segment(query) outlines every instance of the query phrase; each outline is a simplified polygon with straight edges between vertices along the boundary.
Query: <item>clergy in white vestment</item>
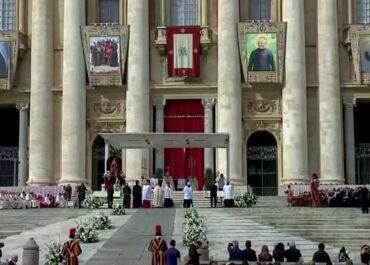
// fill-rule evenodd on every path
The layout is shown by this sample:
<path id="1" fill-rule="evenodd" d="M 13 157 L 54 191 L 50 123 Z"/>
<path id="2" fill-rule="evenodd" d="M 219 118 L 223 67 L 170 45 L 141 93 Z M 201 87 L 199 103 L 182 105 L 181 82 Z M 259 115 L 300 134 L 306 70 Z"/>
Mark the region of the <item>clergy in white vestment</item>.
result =
<path id="1" fill-rule="evenodd" d="M 164 193 L 162 188 L 160 184 L 158 183 L 154 189 L 153 194 L 153 206 L 156 207 L 162 207 L 163 205 L 163 195 Z"/>
<path id="2" fill-rule="evenodd" d="M 144 185 L 143 184 L 142 193 L 142 204 L 143 208 L 149 208 L 151 207 L 151 203 L 152 195 L 153 192 L 148 182 Z"/>
<path id="3" fill-rule="evenodd" d="M 227 181 L 225 186 L 223 187 L 224 195 L 224 207 L 234 207 L 234 189 L 232 185 L 231 185 L 229 181 Z"/>
<path id="4" fill-rule="evenodd" d="M 189 181 L 185 187 L 184 186 L 183 192 L 184 196 L 183 207 L 186 208 L 191 208 L 189 207 L 193 206 L 193 193 L 192 189 L 191 184 Z"/>
<path id="5" fill-rule="evenodd" d="M 173 197 L 172 188 L 170 183 L 167 183 L 167 184 L 164 191 L 164 206 L 167 208 L 172 207 L 174 206 L 173 201 Z"/>
<path id="6" fill-rule="evenodd" d="M 154 177 L 156 176 L 152 176 L 152 178 L 150 180 L 150 186 L 152 189 L 156 189 L 154 188 L 156 187 L 158 183 L 158 179 L 156 178 Z"/>

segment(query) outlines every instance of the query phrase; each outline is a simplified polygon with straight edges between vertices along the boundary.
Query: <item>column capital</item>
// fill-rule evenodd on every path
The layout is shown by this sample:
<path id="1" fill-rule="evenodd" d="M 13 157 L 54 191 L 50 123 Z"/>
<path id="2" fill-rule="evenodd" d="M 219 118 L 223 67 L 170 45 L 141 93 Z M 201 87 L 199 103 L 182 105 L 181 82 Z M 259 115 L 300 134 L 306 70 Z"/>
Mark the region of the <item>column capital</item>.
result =
<path id="1" fill-rule="evenodd" d="M 206 108 L 211 108 L 215 105 L 216 101 L 216 99 L 214 98 L 203 98 L 202 100 L 202 104 L 204 107 L 204 108 L 208 109 Z"/>
<path id="2" fill-rule="evenodd" d="M 166 103 L 166 99 L 162 97 L 156 97 L 152 99 L 152 102 L 153 106 L 158 107 L 164 107 Z"/>
<path id="3" fill-rule="evenodd" d="M 347 96 L 349 97 L 344 97 L 342 98 L 343 104 L 347 107 L 353 107 L 356 103 L 356 98 L 352 96 Z"/>
<path id="4" fill-rule="evenodd" d="M 29 109 L 29 103 L 27 102 L 17 102 L 16 104 L 16 108 L 20 111 L 24 111 Z"/>

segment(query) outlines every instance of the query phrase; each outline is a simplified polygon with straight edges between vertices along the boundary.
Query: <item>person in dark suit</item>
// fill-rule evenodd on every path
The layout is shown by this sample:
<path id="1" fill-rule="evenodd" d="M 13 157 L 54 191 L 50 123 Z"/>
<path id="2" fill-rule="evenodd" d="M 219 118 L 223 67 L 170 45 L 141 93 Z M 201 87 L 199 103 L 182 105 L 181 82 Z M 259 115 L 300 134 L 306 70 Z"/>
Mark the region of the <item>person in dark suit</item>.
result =
<path id="1" fill-rule="evenodd" d="M 332 265 L 332 263 L 330 257 L 326 251 L 325 250 L 325 245 L 323 243 L 319 243 L 318 247 L 318 251 L 317 251 L 314 253 L 312 261 L 316 263 L 326 263 L 328 265 Z"/>
<path id="2" fill-rule="evenodd" d="M 210 197 L 211 209 L 214 205 L 215 209 L 217 206 L 217 190 L 218 192 L 217 181 L 215 184 L 210 187 Z"/>
<path id="3" fill-rule="evenodd" d="M 255 262 L 257 261 L 257 257 L 256 253 L 251 247 L 251 241 L 249 240 L 248 239 L 245 243 L 245 245 L 246 249 L 242 250 L 242 254 L 243 260 L 248 261 Z"/>

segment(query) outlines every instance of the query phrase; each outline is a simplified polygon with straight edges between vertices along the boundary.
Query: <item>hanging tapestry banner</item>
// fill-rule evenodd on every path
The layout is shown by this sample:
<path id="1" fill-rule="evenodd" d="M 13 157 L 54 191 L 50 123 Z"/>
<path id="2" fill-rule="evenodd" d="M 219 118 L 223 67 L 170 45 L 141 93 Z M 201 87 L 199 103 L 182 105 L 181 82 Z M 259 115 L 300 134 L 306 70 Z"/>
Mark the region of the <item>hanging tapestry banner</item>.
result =
<path id="1" fill-rule="evenodd" d="M 10 90 L 12 86 L 13 80 L 15 76 L 17 62 L 18 54 L 18 31 L 1 31 L 0 36 L 0 90 Z"/>
<path id="2" fill-rule="evenodd" d="M 283 83 L 283 78 L 285 55 L 285 47 L 286 22 L 247 22 L 238 24 L 238 30 L 240 54 L 245 79 L 247 83 Z"/>
<path id="3" fill-rule="evenodd" d="M 199 77 L 200 73 L 200 55 L 201 49 L 200 42 L 201 30 L 199 26 L 172 26 L 167 28 L 167 48 L 168 70 L 168 77 Z"/>
<path id="4" fill-rule="evenodd" d="M 350 45 L 349 47 L 350 57 L 352 60 L 354 66 L 355 78 L 355 83 L 360 84 L 370 84 L 370 29 L 368 25 L 364 25 L 358 24 L 360 25 L 349 25 L 349 37 Z"/>
<path id="5" fill-rule="evenodd" d="M 86 26 L 82 27 L 82 36 L 85 58 L 85 60 L 90 86 L 118 86 L 122 85 L 122 81 L 125 71 L 128 46 L 129 28 L 128 26 L 117 26 L 103 25 L 97 26 Z"/>

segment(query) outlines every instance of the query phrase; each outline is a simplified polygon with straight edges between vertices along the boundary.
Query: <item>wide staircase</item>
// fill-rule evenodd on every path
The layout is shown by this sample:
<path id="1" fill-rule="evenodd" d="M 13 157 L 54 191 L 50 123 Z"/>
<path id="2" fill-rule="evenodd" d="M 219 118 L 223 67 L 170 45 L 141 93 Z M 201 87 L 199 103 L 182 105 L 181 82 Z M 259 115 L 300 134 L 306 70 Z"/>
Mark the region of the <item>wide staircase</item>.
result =
<path id="1" fill-rule="evenodd" d="M 228 243 L 234 240 L 238 240 L 243 249 L 245 240 L 251 240 L 254 249 L 259 253 L 262 245 L 267 244 L 271 252 L 275 244 L 281 241 L 285 246 L 289 241 L 293 240 L 301 251 L 305 262 L 309 262 L 312 258 L 313 253 L 317 250 L 317 246 L 319 242 L 325 242 L 326 249 L 332 258 L 332 261 L 336 261 L 339 249 L 344 245 L 349 252 L 349 256 L 355 261 L 355 265 L 360 263 L 360 247 L 364 244 L 369 244 L 370 224 L 368 215 L 361 214 L 359 209 L 353 208 L 321 208 L 299 207 L 270 207 L 266 208 L 256 207 L 250 208 L 226 208 L 222 209 L 202 208 L 198 209 L 200 215 L 205 222 L 208 228 L 208 239 L 210 242 L 210 255 L 216 260 L 226 260 L 228 256 L 226 248 Z M 178 209 L 175 222 L 174 235 L 175 240 L 182 241 L 183 217 L 185 209 Z M 187 247 L 181 247 L 181 252 L 186 253 Z"/>
<path id="2" fill-rule="evenodd" d="M 285 197 L 273 196 L 259 196 L 257 204 L 253 207 L 285 207 L 286 205 L 286 199 Z M 210 207 L 210 198 L 206 198 L 203 191 L 194 191 L 193 194 L 193 201 L 194 207 L 201 208 L 206 208 Z M 177 191 L 173 192 L 173 199 L 175 207 L 182 207 L 183 205 L 183 192 L 181 191 Z M 221 207 L 222 205 L 221 201 L 219 201 L 217 206 Z"/>

